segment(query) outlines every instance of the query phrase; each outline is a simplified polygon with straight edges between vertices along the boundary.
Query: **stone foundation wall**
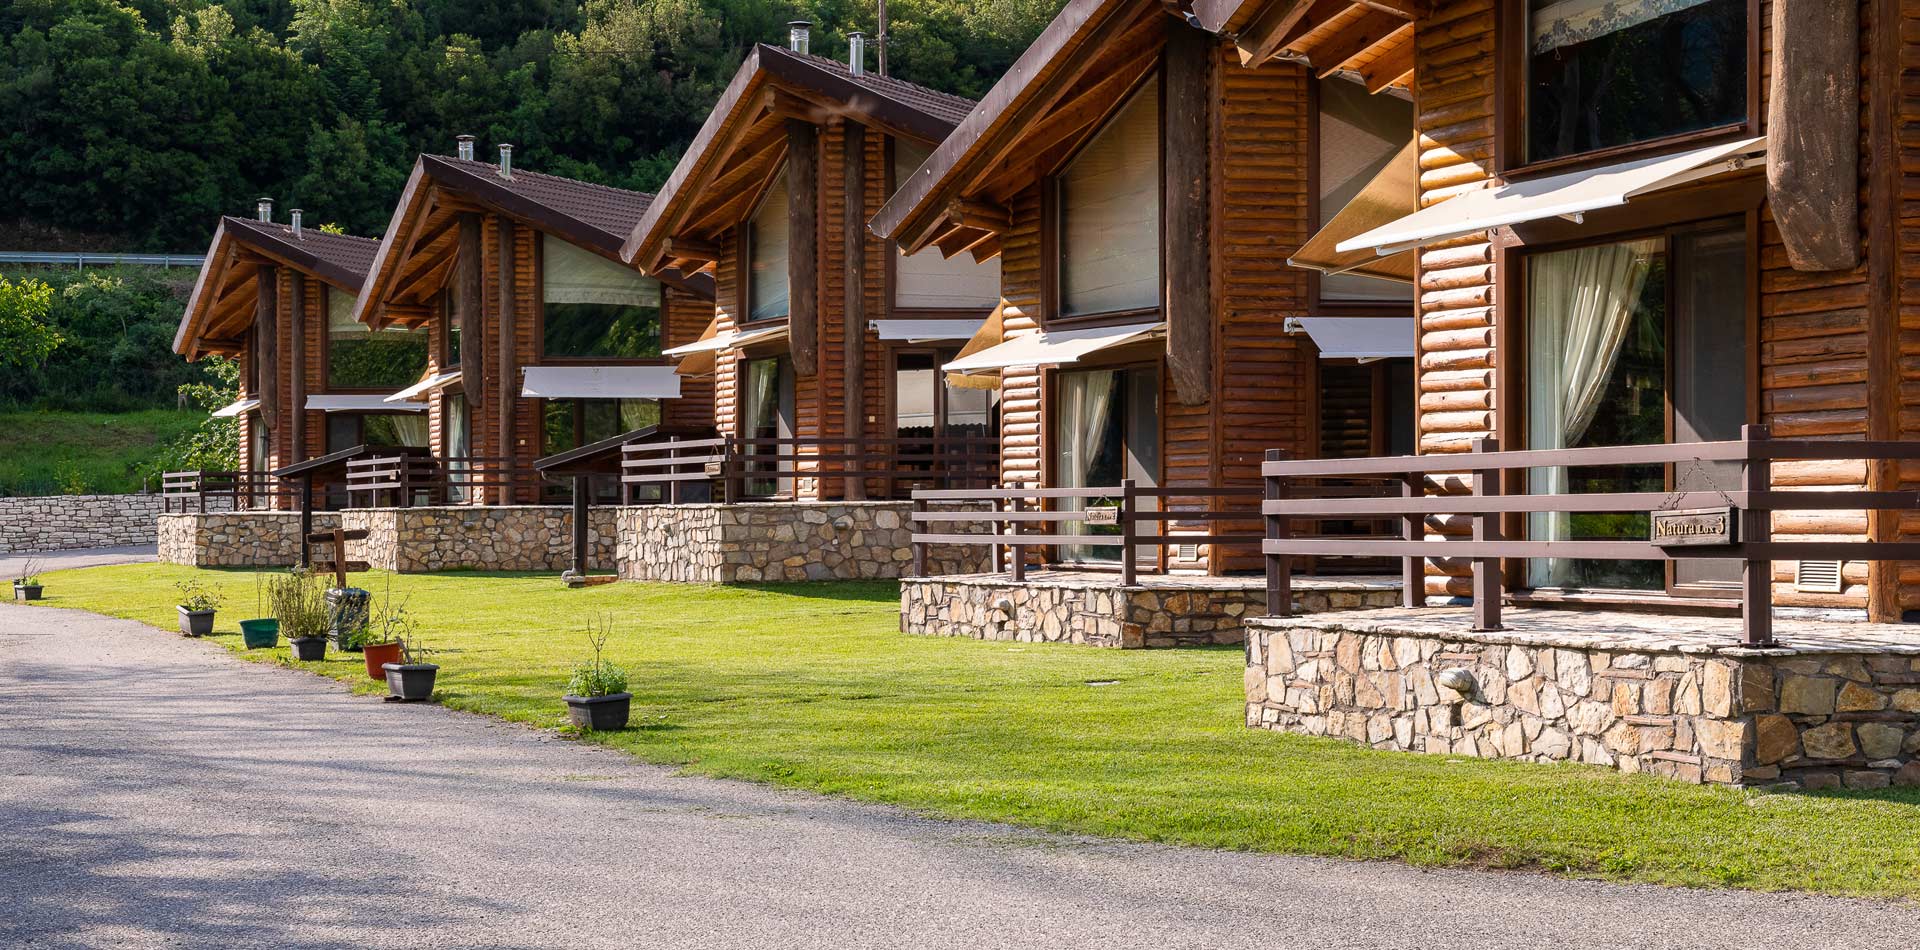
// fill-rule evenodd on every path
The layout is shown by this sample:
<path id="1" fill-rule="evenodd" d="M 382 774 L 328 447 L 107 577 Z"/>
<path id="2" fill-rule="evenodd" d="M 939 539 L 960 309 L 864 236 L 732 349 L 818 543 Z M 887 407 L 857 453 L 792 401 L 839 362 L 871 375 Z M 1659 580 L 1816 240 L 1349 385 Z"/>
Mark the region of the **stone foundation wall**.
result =
<path id="1" fill-rule="evenodd" d="M 1164 578 L 1152 586 L 1120 587 L 1113 578 L 1066 581 L 1041 580 L 1015 584 L 1003 574 L 980 577 L 932 577 L 907 579 L 902 585 L 901 632 L 1015 642 L 1059 642 L 1103 647 L 1150 648 L 1240 643 L 1244 637 L 1244 618 L 1265 611 L 1265 589 L 1258 585 L 1223 586 L 1200 578 L 1189 588 Z M 1397 587 L 1361 588 L 1295 589 L 1296 609 L 1304 612 L 1393 606 L 1400 600 Z M 1002 600 L 1009 602 L 1010 610 L 999 607 Z"/>
<path id="2" fill-rule="evenodd" d="M 885 579 L 905 576 L 912 568 L 910 501 L 754 503 L 622 507 L 617 509 L 618 565 L 622 579 L 706 583 Z M 933 546 L 929 551 L 929 571 L 957 573 L 984 569 L 990 552 L 987 547 Z"/>
<path id="3" fill-rule="evenodd" d="M 1853 649 L 1746 649 L 1729 637 L 1700 638 L 1684 633 L 1688 618 L 1637 618 L 1649 628 L 1606 633 L 1542 630 L 1466 634 L 1460 621 L 1448 632 L 1422 621 L 1342 615 L 1337 619 L 1259 618 L 1248 621 L 1246 684 L 1248 725 L 1353 740 L 1378 748 L 1493 758 L 1579 762 L 1697 782 L 1827 788 L 1876 788 L 1920 784 L 1920 645 L 1863 645 Z M 1458 669 L 1472 677 L 1465 695 L 1445 686 L 1440 678 Z"/>
<path id="4" fill-rule="evenodd" d="M 156 520 L 164 511 L 164 496 L 157 494 L 0 497 L 0 554 L 45 552 L 90 548 L 143 545 L 155 540 Z M 228 499 L 210 500 L 210 507 L 219 510 L 228 504 Z"/>
<path id="5" fill-rule="evenodd" d="M 157 515 L 158 558 L 163 562 L 201 567 L 288 567 L 299 561 L 300 519 L 299 512 L 273 511 L 218 512 Z M 339 525 L 339 514 L 332 512 L 314 512 L 312 521 L 315 531 L 330 530 Z"/>
<path id="6" fill-rule="evenodd" d="M 366 540 L 348 542 L 349 558 L 365 561 L 375 569 L 414 573 L 461 569 L 497 571 L 564 571 L 572 566 L 573 513 L 570 506 L 462 506 L 348 509 L 340 513 L 342 528 L 368 530 Z M 588 521 L 589 569 L 613 569 L 615 509 L 591 508 Z"/>

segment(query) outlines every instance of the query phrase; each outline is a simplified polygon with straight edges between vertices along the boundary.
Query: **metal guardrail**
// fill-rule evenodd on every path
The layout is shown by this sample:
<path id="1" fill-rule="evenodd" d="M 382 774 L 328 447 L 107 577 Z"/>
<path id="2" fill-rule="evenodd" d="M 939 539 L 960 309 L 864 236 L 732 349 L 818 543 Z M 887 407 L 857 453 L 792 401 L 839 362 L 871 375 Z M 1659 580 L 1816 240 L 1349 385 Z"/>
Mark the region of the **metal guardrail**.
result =
<path id="1" fill-rule="evenodd" d="M 0 264 L 37 264 L 75 267 L 125 265 L 196 268 L 203 263 L 203 254 L 146 254 L 99 252 L 0 251 Z"/>
<path id="2" fill-rule="evenodd" d="M 1737 441 L 1499 452 L 1493 439 L 1477 441 L 1469 454 L 1288 462 L 1276 449 L 1263 464 L 1268 613 L 1285 616 L 1291 609 L 1291 558 L 1306 555 L 1401 557 L 1408 606 L 1424 604 L 1424 563 L 1427 558 L 1471 558 L 1475 629 L 1499 629 L 1506 584 L 1502 559 L 1557 558 L 1674 561 L 1694 558 L 1742 561 L 1740 603 L 1745 643 L 1758 646 L 1772 644 L 1773 560 L 1920 560 L 1920 541 L 1772 541 L 1772 515 L 1784 511 L 1912 510 L 1920 507 L 1920 491 L 1778 490 L 1771 484 L 1771 463 L 1777 460 L 1920 460 L 1920 442 L 1773 440 L 1765 426 L 1746 426 Z M 1739 463 L 1741 471 L 1738 490 L 1537 494 L 1505 494 L 1502 487 L 1503 474 L 1537 468 L 1648 466 L 1708 462 Z M 1693 530 L 1676 517 L 1698 510 L 1725 526 L 1723 533 L 1689 537 L 1685 531 L 1664 540 L 1531 540 L 1506 538 L 1502 519 L 1536 513 L 1667 513 L 1681 529 Z M 1400 538 L 1383 540 L 1295 536 L 1294 519 L 1397 517 L 1402 525 Z M 1402 483 L 1401 497 L 1340 499 L 1296 496 L 1302 480 L 1355 476 L 1392 476 Z M 1427 538 L 1426 520 L 1446 515 L 1471 517 L 1471 539 Z M 1465 494 L 1427 495 L 1428 477 L 1444 476 Z"/>

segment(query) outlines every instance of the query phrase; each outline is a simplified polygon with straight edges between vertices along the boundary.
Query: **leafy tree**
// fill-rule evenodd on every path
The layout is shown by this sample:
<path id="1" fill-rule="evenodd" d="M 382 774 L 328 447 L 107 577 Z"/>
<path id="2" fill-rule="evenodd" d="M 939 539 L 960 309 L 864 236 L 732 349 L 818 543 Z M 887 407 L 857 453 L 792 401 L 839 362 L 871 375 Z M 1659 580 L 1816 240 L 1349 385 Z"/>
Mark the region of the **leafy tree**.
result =
<path id="1" fill-rule="evenodd" d="M 52 306 L 53 288 L 38 280 L 26 279 L 16 284 L 0 276 L 0 369 L 22 370 L 37 366 L 61 343 L 61 335 L 46 322 Z"/>

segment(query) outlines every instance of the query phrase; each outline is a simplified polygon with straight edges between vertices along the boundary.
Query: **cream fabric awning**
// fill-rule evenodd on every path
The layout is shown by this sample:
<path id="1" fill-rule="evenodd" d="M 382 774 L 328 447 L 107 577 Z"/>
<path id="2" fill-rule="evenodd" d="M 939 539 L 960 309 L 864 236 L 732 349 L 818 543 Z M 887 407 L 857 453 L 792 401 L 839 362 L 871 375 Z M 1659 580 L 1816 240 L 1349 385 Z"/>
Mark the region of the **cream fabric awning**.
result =
<path id="1" fill-rule="evenodd" d="M 1352 359 L 1367 360 L 1416 356 L 1417 325 L 1413 317 L 1308 317 L 1289 320 L 1289 328 L 1305 332 L 1315 343 L 1323 359 Z"/>
<path id="2" fill-rule="evenodd" d="M 1382 258 L 1369 247 L 1343 252 L 1335 250 L 1339 243 L 1402 219 L 1418 211 L 1417 147 L 1411 139 L 1363 189 L 1324 225 L 1288 260 L 1289 265 L 1332 275 L 1350 273 L 1411 283 L 1415 278 L 1416 253 L 1410 250 Z"/>
<path id="3" fill-rule="evenodd" d="M 521 396 L 533 398 L 566 399 L 667 399 L 680 397 L 680 379 L 672 366 L 531 366 L 525 368 Z"/>
<path id="4" fill-rule="evenodd" d="M 879 341 L 889 341 L 921 342 L 971 339 L 981 328 L 986 319 L 881 319 L 869 321 L 869 327 L 876 331 Z"/>
<path id="5" fill-rule="evenodd" d="M 714 332 L 715 326 L 710 323 L 709 330 L 713 335 L 705 335 L 696 342 L 663 350 L 662 355 L 669 357 L 678 357 L 742 346 L 787 335 L 788 329 L 786 325 L 744 331 L 730 330 L 723 333 Z"/>
<path id="6" fill-rule="evenodd" d="M 234 418 L 258 408 L 262 401 L 256 398 L 243 398 L 238 400 L 212 412 L 212 418 Z"/>
<path id="7" fill-rule="evenodd" d="M 954 360 L 943 367 L 948 373 L 973 373 L 998 370 L 1018 366 L 1047 366 L 1073 363 L 1098 351 L 1162 333 L 1166 330 L 1164 321 L 1108 327 L 1052 331 L 1023 336 Z"/>
<path id="8" fill-rule="evenodd" d="M 1003 300 L 993 310 L 956 355 L 956 360 L 965 359 L 1002 343 L 1004 338 L 1004 321 L 1006 305 Z M 948 372 L 944 376 L 949 387 L 974 390 L 996 390 L 999 386 L 998 373 L 985 373 L 975 374 Z"/>
<path id="9" fill-rule="evenodd" d="M 446 386 L 460 379 L 462 371 L 456 370 L 451 372 L 428 376 L 420 381 L 384 398 L 388 402 L 404 402 Z"/>
<path id="10" fill-rule="evenodd" d="M 1634 197 L 1745 167 L 1765 161 L 1766 137 L 1755 137 L 1686 151 L 1514 183 L 1496 188 L 1465 193 L 1338 243 L 1337 252 L 1374 250 L 1378 256 L 1389 256 L 1426 244 L 1495 228 L 1559 216 L 1578 221 L 1584 212 L 1624 205 Z"/>
<path id="11" fill-rule="evenodd" d="M 408 401 L 394 401 L 393 397 L 380 394 L 318 394 L 308 396 L 305 409 L 331 412 L 343 411 L 378 412 L 410 412 L 425 411 L 427 406 L 424 402 Z"/>

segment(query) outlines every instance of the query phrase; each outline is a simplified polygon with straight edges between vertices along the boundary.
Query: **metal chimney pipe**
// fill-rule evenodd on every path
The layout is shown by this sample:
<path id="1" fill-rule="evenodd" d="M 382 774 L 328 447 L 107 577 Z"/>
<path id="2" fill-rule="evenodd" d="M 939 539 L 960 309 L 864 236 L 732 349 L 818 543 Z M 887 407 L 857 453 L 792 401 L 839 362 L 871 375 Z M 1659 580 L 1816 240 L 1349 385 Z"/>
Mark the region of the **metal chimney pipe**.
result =
<path id="1" fill-rule="evenodd" d="M 513 145 L 502 142 L 499 146 L 499 169 L 498 173 L 501 178 L 512 180 L 512 155 Z"/>
<path id="2" fill-rule="evenodd" d="M 272 219 L 272 212 L 273 200 L 269 197 L 262 197 L 257 199 L 256 208 L 256 220 L 263 222 L 270 222 Z"/>
<path id="3" fill-rule="evenodd" d="M 847 36 L 848 43 L 849 69 L 851 74 L 856 76 L 865 74 L 865 34 L 860 31 L 852 31 Z"/>
<path id="4" fill-rule="evenodd" d="M 302 238 L 302 219 L 303 213 L 301 209 L 296 208 L 290 211 L 290 222 L 292 235 L 297 239 Z"/>
<path id="5" fill-rule="evenodd" d="M 805 55 L 809 53 L 811 22 L 806 20 L 789 21 L 789 46 L 791 51 Z"/>
<path id="6" fill-rule="evenodd" d="M 468 134 L 463 134 L 456 137 L 456 154 L 459 159 L 469 161 L 474 160 L 476 136 Z"/>

